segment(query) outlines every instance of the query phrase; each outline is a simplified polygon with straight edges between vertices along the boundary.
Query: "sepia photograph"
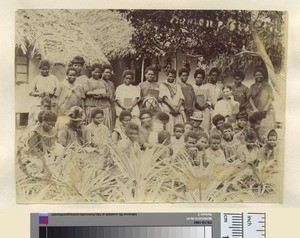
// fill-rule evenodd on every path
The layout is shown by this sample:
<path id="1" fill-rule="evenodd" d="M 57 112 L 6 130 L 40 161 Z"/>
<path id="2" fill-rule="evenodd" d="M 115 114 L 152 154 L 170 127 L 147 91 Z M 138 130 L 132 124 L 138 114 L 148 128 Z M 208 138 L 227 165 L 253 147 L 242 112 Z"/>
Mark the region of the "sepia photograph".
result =
<path id="1" fill-rule="evenodd" d="M 283 184 L 286 86 L 286 67 L 288 15 L 285 11 L 215 10 L 150 10 L 124 9 L 120 10 L 30 9 L 20 9 L 15 12 L 15 114 L 16 120 L 15 151 L 16 194 L 18 203 L 221 203 L 280 203 L 282 199 Z"/>

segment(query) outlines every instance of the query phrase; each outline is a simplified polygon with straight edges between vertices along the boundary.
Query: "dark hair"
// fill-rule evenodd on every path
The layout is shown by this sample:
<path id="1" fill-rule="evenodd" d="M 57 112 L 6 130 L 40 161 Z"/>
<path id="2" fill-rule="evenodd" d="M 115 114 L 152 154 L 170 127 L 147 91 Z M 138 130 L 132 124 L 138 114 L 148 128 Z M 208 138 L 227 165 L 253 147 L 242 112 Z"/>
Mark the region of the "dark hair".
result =
<path id="1" fill-rule="evenodd" d="M 189 75 L 190 70 L 187 68 L 184 67 L 180 69 L 178 73 L 178 76 L 181 76 L 183 72 L 184 73 L 187 73 Z"/>
<path id="2" fill-rule="evenodd" d="M 251 130 L 247 132 L 245 136 L 245 141 L 253 140 L 257 140 L 257 136 L 255 132 Z"/>
<path id="3" fill-rule="evenodd" d="M 260 123 L 266 116 L 266 113 L 262 112 L 254 112 L 249 118 L 249 122 L 252 124 Z"/>
<path id="4" fill-rule="evenodd" d="M 67 76 L 70 71 L 74 71 L 77 72 L 77 70 L 73 67 L 68 67 L 66 71 Z"/>
<path id="5" fill-rule="evenodd" d="M 196 78 L 198 74 L 201 74 L 203 77 L 204 80 L 205 76 L 205 70 L 201 69 L 196 69 L 194 74 L 194 78 Z"/>
<path id="6" fill-rule="evenodd" d="M 112 65 L 106 64 L 105 63 L 102 67 L 104 73 L 105 69 L 108 69 L 112 71 L 114 69 L 110 66 Z"/>
<path id="7" fill-rule="evenodd" d="M 268 140 L 270 136 L 276 136 L 277 139 L 278 135 L 276 131 L 274 130 L 276 129 L 272 129 L 268 132 L 267 137 Z"/>
<path id="8" fill-rule="evenodd" d="M 57 120 L 57 114 L 55 112 L 48 110 L 46 110 L 42 115 L 42 121 L 51 121 L 56 122 Z"/>
<path id="9" fill-rule="evenodd" d="M 171 138 L 171 136 L 170 132 L 167 131 L 167 130 L 163 130 L 159 132 L 158 135 L 158 143 L 161 144 L 166 140 Z"/>
<path id="10" fill-rule="evenodd" d="M 213 139 L 217 139 L 221 141 L 222 137 L 221 134 L 217 133 L 212 133 L 209 137 L 209 141 L 211 141 Z"/>
<path id="11" fill-rule="evenodd" d="M 77 64 L 79 64 L 83 65 L 85 62 L 84 58 L 80 56 L 76 56 L 72 59 L 71 64 L 79 63 Z"/>
<path id="12" fill-rule="evenodd" d="M 139 117 L 141 120 L 141 117 L 145 114 L 149 114 L 149 115 L 152 119 L 153 115 L 150 109 L 146 108 L 142 108 L 140 111 Z"/>
<path id="13" fill-rule="evenodd" d="M 176 124 L 175 124 L 173 128 L 173 131 L 174 133 L 176 128 L 180 128 L 183 129 L 184 132 L 184 125 L 180 123 Z"/>
<path id="14" fill-rule="evenodd" d="M 43 110 L 38 113 L 38 118 L 37 116 L 38 119 L 39 124 L 40 123 L 44 120 L 42 120 L 43 115 L 46 111 L 47 110 Z"/>
<path id="15" fill-rule="evenodd" d="M 49 70 L 50 67 L 50 62 L 47 60 L 42 60 L 39 64 L 39 69 L 42 69 L 42 67 L 46 67 L 44 66 L 48 67 Z"/>
<path id="16" fill-rule="evenodd" d="M 184 139 L 185 142 L 189 141 L 188 140 L 188 138 L 192 138 L 197 140 L 198 142 L 199 138 L 199 134 L 198 133 L 193 131 L 190 131 L 186 133 Z"/>
<path id="17" fill-rule="evenodd" d="M 131 112 L 127 110 L 123 110 L 120 114 L 119 117 L 119 121 L 123 121 L 124 117 L 129 116 L 132 118 L 132 116 Z"/>
<path id="18" fill-rule="evenodd" d="M 242 78 L 240 79 L 244 80 L 245 79 L 245 75 L 243 71 L 237 70 L 239 71 L 235 71 L 233 74 L 234 79 L 236 77 Z"/>
<path id="19" fill-rule="evenodd" d="M 147 71 L 153 71 L 155 75 L 156 71 L 155 67 L 151 66 L 148 67 L 145 69 L 145 74 L 149 72 Z"/>
<path id="20" fill-rule="evenodd" d="M 104 114 L 103 110 L 97 107 L 95 108 L 93 108 L 91 112 L 91 118 L 96 118 L 94 117 L 98 114 L 100 114 L 104 115 Z"/>
<path id="21" fill-rule="evenodd" d="M 222 91 L 225 89 L 230 89 L 232 92 L 232 87 L 229 85 L 225 85 L 222 87 Z"/>
<path id="22" fill-rule="evenodd" d="M 209 75 L 212 75 L 213 72 L 217 73 L 219 77 L 221 73 L 220 70 L 216 67 L 215 67 L 211 68 L 211 70 L 209 71 Z"/>
<path id="23" fill-rule="evenodd" d="M 253 75 L 254 75 L 258 72 L 262 73 L 264 78 L 263 80 L 266 81 L 268 81 L 268 74 L 267 70 L 262 67 L 258 67 L 254 69 Z"/>
<path id="24" fill-rule="evenodd" d="M 176 70 L 172 68 L 167 71 L 167 75 L 172 74 L 176 76 Z"/>
<path id="25" fill-rule="evenodd" d="M 242 118 L 247 120 L 248 122 L 248 113 L 244 111 L 240 112 L 236 115 L 236 120 L 241 119 Z"/>
<path id="26" fill-rule="evenodd" d="M 94 63 L 93 65 L 92 63 L 91 70 L 92 71 L 93 71 L 97 68 L 99 68 L 101 73 L 103 72 L 102 65 L 98 63 Z"/>
<path id="27" fill-rule="evenodd" d="M 208 140 L 208 135 L 204 132 L 200 133 L 199 134 L 199 140 L 204 137 L 205 138 Z"/>
<path id="28" fill-rule="evenodd" d="M 157 116 L 157 120 L 158 119 L 161 121 L 168 121 L 169 122 L 170 117 L 167 113 L 163 112 L 158 112 Z"/>
<path id="29" fill-rule="evenodd" d="M 139 127 L 136 123 L 130 122 L 127 124 L 126 125 L 125 130 L 125 134 L 129 133 L 128 132 L 128 131 L 133 130 L 139 131 Z"/>
<path id="30" fill-rule="evenodd" d="M 216 114 L 212 119 L 213 125 L 217 126 L 217 123 L 221 120 L 223 120 L 225 123 L 225 117 L 224 116 L 220 114 Z"/>
<path id="31" fill-rule="evenodd" d="M 134 72 L 131 70 L 124 70 L 122 76 L 123 80 L 127 75 L 131 75 L 133 80 L 134 78 Z"/>
<path id="32" fill-rule="evenodd" d="M 51 98 L 48 96 L 44 96 L 41 100 L 41 105 L 45 103 L 49 103 L 51 106 Z"/>
<path id="33" fill-rule="evenodd" d="M 220 128 L 222 132 L 227 129 L 231 129 L 233 132 L 233 128 L 231 124 L 226 122 L 220 127 L 222 128 Z"/>

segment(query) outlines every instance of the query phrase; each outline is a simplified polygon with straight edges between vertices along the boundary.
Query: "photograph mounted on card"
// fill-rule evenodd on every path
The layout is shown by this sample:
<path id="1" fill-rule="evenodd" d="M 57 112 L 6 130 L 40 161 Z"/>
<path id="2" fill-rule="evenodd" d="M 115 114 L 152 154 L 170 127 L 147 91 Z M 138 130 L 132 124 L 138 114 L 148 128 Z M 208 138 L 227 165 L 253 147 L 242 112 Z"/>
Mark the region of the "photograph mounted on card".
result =
<path id="1" fill-rule="evenodd" d="M 15 70 L 16 114 L 16 190 L 18 203 L 129 203 L 260 202 L 281 202 L 283 187 L 284 144 L 285 126 L 285 103 L 287 32 L 287 13 L 279 11 L 219 10 L 83 10 L 52 9 L 48 10 L 24 9 L 16 12 Z"/>

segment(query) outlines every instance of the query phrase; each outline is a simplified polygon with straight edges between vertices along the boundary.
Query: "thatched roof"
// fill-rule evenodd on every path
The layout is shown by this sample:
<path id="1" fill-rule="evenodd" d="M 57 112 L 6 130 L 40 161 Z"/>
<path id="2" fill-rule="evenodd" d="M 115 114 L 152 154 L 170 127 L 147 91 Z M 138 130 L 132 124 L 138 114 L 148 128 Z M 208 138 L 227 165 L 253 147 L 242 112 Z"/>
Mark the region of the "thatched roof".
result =
<path id="1" fill-rule="evenodd" d="M 124 56 L 130 53 L 136 52 L 130 42 L 134 33 L 134 29 L 127 20 L 122 17 L 120 13 L 116 11 L 104 10 L 81 10 L 77 12 L 78 16 L 82 19 L 86 19 L 85 23 L 85 27 L 91 32 L 93 32 L 93 36 L 95 41 L 100 44 L 104 54 L 110 59 Z"/>
<path id="2" fill-rule="evenodd" d="M 132 29 L 127 21 L 121 17 L 119 13 L 107 10 L 64 10 L 18 10 L 16 13 L 16 46 L 22 49 L 24 53 L 30 52 L 32 55 L 41 54 L 42 58 L 50 60 L 51 62 L 58 63 L 68 64 L 75 55 L 80 55 L 84 57 L 87 63 L 92 63 L 97 61 L 101 63 L 107 63 L 109 59 L 116 57 L 121 57 L 129 53 L 131 48 L 130 43 L 132 33 Z"/>

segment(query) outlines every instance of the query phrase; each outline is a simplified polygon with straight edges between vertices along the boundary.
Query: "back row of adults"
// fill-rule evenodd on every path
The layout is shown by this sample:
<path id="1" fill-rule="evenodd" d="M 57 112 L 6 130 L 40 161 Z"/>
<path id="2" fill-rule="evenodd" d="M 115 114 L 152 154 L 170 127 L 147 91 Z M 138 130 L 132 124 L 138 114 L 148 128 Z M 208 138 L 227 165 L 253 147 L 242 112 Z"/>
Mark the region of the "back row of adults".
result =
<path id="1" fill-rule="evenodd" d="M 41 74 L 35 77 L 32 82 L 32 90 L 30 94 L 38 99 L 32 110 L 30 120 L 35 120 L 36 116 L 35 111 L 39 111 L 41 106 L 40 98 L 50 98 L 53 108 L 58 114 L 57 127 L 62 128 L 69 120 L 69 111 L 74 106 L 79 106 L 83 109 L 86 123 L 91 123 L 91 113 L 94 108 L 100 108 L 104 111 L 103 123 L 112 131 L 116 126 L 120 113 L 125 110 L 130 111 L 132 115 L 132 120 L 138 123 L 140 108 L 149 108 L 155 116 L 160 110 L 170 115 L 169 128 L 171 132 L 175 124 L 188 122 L 191 118 L 202 120 L 201 128 L 207 133 L 212 129 L 212 119 L 214 115 L 220 114 L 225 117 L 227 122 L 234 123 L 238 113 L 244 112 L 251 116 L 254 112 L 263 112 L 266 117 L 262 126 L 267 131 L 274 126 L 275 122 L 272 104 L 274 99 L 271 85 L 268 83 L 267 72 L 261 68 L 256 68 L 253 73 L 254 77 L 253 83 L 249 88 L 242 83 L 245 78 L 244 72 L 240 71 L 233 72 L 234 85 L 229 85 L 222 82 L 219 69 L 215 67 L 211 68 L 208 74 L 202 69 L 196 69 L 193 74 L 194 80 L 193 85 L 187 82 L 190 76 L 190 70 L 182 67 L 177 73 L 173 68 L 168 70 L 165 81 L 161 83 L 156 82 L 156 71 L 154 67 L 148 67 L 145 71 L 145 81 L 138 84 L 138 86 L 133 85 L 134 81 L 134 72 L 130 70 L 125 70 L 122 75 L 123 83 L 116 88 L 112 80 L 113 68 L 109 65 L 103 65 L 96 63 L 91 66 L 91 77 L 89 78 L 82 73 L 85 62 L 82 57 L 77 56 L 71 61 L 71 65 L 66 71 L 66 77 L 60 84 L 56 77 L 50 73 L 50 63 L 46 60 L 41 61 L 40 66 Z M 43 104 L 48 100 L 42 100 Z"/>

